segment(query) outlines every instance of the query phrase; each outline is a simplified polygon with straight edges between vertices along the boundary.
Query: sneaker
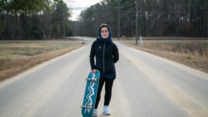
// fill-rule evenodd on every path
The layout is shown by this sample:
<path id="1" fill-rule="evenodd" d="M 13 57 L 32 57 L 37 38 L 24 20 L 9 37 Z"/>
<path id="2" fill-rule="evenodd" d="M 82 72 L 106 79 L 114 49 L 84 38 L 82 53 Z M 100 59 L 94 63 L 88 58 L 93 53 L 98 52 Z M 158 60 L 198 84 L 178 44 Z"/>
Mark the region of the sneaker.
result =
<path id="1" fill-rule="evenodd" d="M 104 106 L 103 110 L 104 114 L 109 115 L 110 115 L 110 109 L 109 111 L 108 106 Z"/>
<path id="2" fill-rule="evenodd" d="M 97 109 L 94 109 L 93 111 L 93 115 L 91 116 L 98 116 Z"/>

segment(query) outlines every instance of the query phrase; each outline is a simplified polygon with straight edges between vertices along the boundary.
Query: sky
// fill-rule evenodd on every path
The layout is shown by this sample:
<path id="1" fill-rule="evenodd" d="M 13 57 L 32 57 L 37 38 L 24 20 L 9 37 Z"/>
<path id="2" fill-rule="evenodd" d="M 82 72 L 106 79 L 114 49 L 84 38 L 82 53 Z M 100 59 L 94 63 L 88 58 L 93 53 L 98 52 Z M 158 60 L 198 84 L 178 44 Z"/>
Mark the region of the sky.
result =
<path id="1" fill-rule="evenodd" d="M 95 4 L 101 1 L 102 0 L 64 0 L 64 1 L 67 5 L 68 7 L 72 8 L 72 17 L 70 19 L 74 21 L 76 21 L 78 17 L 82 10 L 84 10 L 90 7 L 90 6 Z"/>

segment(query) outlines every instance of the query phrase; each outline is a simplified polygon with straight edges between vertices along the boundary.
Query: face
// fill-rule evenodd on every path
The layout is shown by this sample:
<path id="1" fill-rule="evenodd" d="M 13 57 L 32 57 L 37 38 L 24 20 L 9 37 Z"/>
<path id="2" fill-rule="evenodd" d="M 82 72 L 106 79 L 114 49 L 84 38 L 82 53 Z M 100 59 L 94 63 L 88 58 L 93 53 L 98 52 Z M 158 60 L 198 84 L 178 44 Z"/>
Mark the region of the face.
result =
<path id="1" fill-rule="evenodd" d="M 107 27 L 103 27 L 102 29 L 101 27 L 101 35 L 103 39 L 107 39 L 109 36 L 109 32 Z"/>

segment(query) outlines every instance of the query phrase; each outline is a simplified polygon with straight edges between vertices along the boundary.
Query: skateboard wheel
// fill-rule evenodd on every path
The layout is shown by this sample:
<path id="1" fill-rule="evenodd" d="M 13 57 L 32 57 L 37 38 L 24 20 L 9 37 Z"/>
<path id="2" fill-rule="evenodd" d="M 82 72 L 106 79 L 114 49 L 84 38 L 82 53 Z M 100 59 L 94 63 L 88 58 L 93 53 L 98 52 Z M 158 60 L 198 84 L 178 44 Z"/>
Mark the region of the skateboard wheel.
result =
<path id="1" fill-rule="evenodd" d="M 81 108 L 83 108 L 82 104 L 80 107 Z"/>
<path id="2" fill-rule="evenodd" d="M 97 78 L 95 78 L 95 81 L 97 81 Z"/>
<path id="3" fill-rule="evenodd" d="M 88 79 L 89 78 L 85 78 L 86 82 Z"/>
<path id="4" fill-rule="evenodd" d="M 93 106 L 90 106 L 90 109 L 93 109 Z"/>

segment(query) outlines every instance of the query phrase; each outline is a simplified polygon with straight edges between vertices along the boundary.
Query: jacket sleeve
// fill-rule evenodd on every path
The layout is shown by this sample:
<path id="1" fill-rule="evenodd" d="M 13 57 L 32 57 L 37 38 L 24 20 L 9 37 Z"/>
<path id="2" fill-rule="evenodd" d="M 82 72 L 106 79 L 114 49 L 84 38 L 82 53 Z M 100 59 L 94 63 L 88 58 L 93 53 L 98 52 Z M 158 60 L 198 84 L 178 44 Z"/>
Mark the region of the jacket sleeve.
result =
<path id="1" fill-rule="evenodd" d="M 114 63 L 116 63 L 119 59 L 119 55 L 117 46 L 114 44 L 113 43 L 114 47 L 113 52 Z"/>
<path id="2" fill-rule="evenodd" d="M 96 69 L 94 61 L 94 57 L 96 53 L 95 48 L 95 43 L 94 41 L 91 47 L 90 56 L 89 55 L 90 59 L 91 70 Z"/>

